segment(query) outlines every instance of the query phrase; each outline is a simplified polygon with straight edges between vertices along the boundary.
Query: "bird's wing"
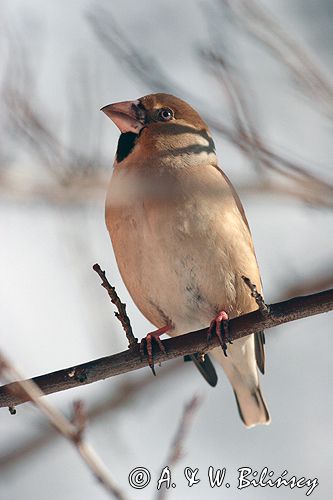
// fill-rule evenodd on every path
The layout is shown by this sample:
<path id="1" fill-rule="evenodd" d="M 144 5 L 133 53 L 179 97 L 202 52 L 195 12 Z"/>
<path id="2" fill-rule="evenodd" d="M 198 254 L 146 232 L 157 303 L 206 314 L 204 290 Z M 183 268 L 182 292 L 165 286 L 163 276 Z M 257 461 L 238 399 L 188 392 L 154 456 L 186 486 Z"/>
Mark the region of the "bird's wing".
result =
<path id="1" fill-rule="evenodd" d="M 265 351 L 264 347 L 265 341 L 265 336 L 264 331 L 262 331 L 254 334 L 255 347 L 255 354 L 257 365 L 261 373 L 264 374 L 265 370 Z"/>
<path id="2" fill-rule="evenodd" d="M 250 233 L 251 233 L 249 225 L 246 217 L 245 212 L 239 197 L 234 187 L 229 179 L 223 171 L 216 165 L 213 166 L 220 172 L 220 173 L 230 189 L 232 193 L 236 203 L 238 209 L 242 218 Z"/>
<path id="3" fill-rule="evenodd" d="M 216 386 L 218 380 L 215 368 L 208 355 L 206 353 L 203 360 L 200 354 L 196 352 L 196 354 L 184 356 L 184 361 L 193 361 L 196 366 L 202 375 L 205 379 L 212 387 Z"/>
<path id="4" fill-rule="evenodd" d="M 265 341 L 265 336 L 263 331 L 255 334 L 255 353 L 257 365 L 261 373 L 264 374 L 265 368 L 265 347 L 264 349 Z M 221 174 L 231 190 L 235 200 L 238 209 L 240 214 L 250 233 L 251 234 L 250 228 L 246 217 L 245 212 L 239 197 L 236 191 L 228 177 L 224 173 L 217 165 L 216 168 Z M 262 282 L 261 285 L 262 288 Z"/>

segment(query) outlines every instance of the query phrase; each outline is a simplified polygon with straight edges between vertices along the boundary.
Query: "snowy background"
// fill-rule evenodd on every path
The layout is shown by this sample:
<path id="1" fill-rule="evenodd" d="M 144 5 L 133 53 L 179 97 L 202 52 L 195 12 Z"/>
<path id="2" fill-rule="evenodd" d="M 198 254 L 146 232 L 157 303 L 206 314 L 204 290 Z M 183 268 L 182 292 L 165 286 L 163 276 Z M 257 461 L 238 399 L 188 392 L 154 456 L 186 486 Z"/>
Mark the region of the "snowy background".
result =
<path id="1" fill-rule="evenodd" d="M 136 336 L 142 337 L 151 327 L 135 308 L 119 276 L 104 222 L 105 186 L 111 170 L 119 132 L 98 109 L 107 103 L 131 99 L 165 89 L 191 102 L 200 112 L 233 128 L 233 118 L 218 69 L 212 68 L 203 52 L 212 49 L 227 57 L 244 93 L 251 118 L 266 146 L 303 167 L 325 183 L 332 183 L 332 102 L 316 88 L 312 93 L 293 77 L 286 64 L 235 20 L 224 1 L 167 0 L 59 1 L 2 1 L 0 19 L 1 58 L 0 217 L 0 349 L 29 377 L 115 353 L 127 348 L 124 335 L 92 265 L 98 261 L 126 304 Z M 272 417 L 271 426 L 245 430 L 240 421 L 231 389 L 220 370 L 218 388 L 210 388 L 190 363 L 170 362 L 158 368 L 156 380 L 146 369 L 47 397 L 49 401 L 70 416 L 73 400 L 81 398 L 92 415 L 87 436 L 128 498 L 153 498 L 156 482 L 166 459 L 184 407 L 194 393 L 203 399 L 184 444 L 185 454 L 172 471 L 177 487 L 167 494 L 170 499 L 191 498 L 304 499 L 306 489 L 237 489 L 237 468 L 247 465 L 259 471 L 266 466 L 278 475 L 286 469 L 293 475 L 320 480 L 311 498 L 326 499 L 331 495 L 331 465 L 333 460 L 332 397 L 332 315 L 327 314 L 288 324 L 266 333 L 267 370 L 261 382 Z M 313 182 L 293 182 L 288 175 L 277 174 L 240 152 L 223 134 L 213 131 L 221 166 L 240 191 L 253 234 L 267 302 L 288 297 L 297 286 L 305 293 L 331 286 L 333 238 L 332 191 Z M 0 500 L 105 499 L 107 495 L 91 476 L 70 444 L 55 434 L 32 404 L 21 406 L 14 417 L 6 409 L 0 410 Z M 331 0 L 265 0 L 262 4 L 285 31 L 310 56 L 331 86 L 333 29 L 333 8 Z M 127 475 L 137 465 L 151 469 L 151 485 L 142 491 L 129 488 Z M 231 488 L 209 489 L 207 477 L 208 466 L 226 467 Z M 200 468 L 201 483 L 188 489 L 183 473 L 184 467 Z"/>

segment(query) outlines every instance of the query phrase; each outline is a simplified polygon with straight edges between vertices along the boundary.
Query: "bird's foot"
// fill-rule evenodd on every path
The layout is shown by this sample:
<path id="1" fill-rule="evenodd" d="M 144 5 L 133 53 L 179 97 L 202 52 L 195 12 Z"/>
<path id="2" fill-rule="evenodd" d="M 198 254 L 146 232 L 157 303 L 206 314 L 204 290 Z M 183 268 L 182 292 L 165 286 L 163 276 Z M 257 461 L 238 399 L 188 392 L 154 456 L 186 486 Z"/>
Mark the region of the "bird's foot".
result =
<path id="1" fill-rule="evenodd" d="M 156 376 L 154 365 L 153 352 L 152 342 L 153 340 L 157 343 L 160 350 L 165 353 L 165 348 L 162 342 L 159 337 L 163 334 L 168 332 L 172 329 L 172 325 L 170 324 L 165 326 L 156 330 L 157 331 L 150 332 L 141 340 L 140 345 L 140 354 L 141 360 L 144 356 L 145 346 L 147 350 L 148 359 L 148 363 L 154 375 Z"/>
<path id="2" fill-rule="evenodd" d="M 220 311 L 216 317 L 211 321 L 207 337 L 207 340 L 210 341 L 214 333 L 216 334 L 219 340 L 220 344 L 225 356 L 227 357 L 227 342 L 233 344 L 228 334 L 229 333 L 228 320 L 228 314 L 224 311 Z"/>

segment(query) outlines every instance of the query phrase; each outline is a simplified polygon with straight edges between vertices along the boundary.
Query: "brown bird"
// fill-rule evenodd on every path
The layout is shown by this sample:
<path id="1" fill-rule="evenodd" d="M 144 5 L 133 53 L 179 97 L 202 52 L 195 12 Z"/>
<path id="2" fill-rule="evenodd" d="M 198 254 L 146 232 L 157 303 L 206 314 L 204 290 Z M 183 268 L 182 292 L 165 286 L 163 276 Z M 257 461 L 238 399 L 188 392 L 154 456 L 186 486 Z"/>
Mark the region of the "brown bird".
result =
<path id="1" fill-rule="evenodd" d="M 137 100 L 107 105 L 101 109 L 117 125 L 121 133 L 118 144 L 113 172 L 106 199 L 106 222 L 121 275 L 128 290 L 140 311 L 158 329 L 145 337 L 149 362 L 153 368 L 152 339 L 164 349 L 159 337 L 166 332 L 173 336 L 206 327 L 210 323 L 210 333 L 216 332 L 225 352 L 227 319 L 255 310 L 257 306 L 242 279 L 244 274 L 261 290 L 261 281 L 249 226 L 241 203 L 230 181 L 218 166 L 214 143 L 207 125 L 193 108 L 185 102 L 171 95 L 160 93 L 143 97 Z M 264 374 L 264 332 L 234 341 L 228 348 L 227 357 L 219 347 L 210 352 L 222 366 L 233 387 L 240 416 L 247 427 L 271 422 L 259 385 L 257 366 Z M 217 381 L 216 372 L 207 354 L 204 359 L 198 354 L 191 357 L 208 382 L 214 386 Z"/>

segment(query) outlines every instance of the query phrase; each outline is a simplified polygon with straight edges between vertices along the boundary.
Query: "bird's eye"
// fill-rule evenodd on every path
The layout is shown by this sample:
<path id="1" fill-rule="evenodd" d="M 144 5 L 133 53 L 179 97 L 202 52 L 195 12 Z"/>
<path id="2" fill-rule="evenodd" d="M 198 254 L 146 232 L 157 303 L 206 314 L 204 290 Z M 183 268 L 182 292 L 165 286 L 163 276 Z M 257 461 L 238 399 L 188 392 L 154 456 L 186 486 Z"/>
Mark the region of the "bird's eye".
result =
<path id="1" fill-rule="evenodd" d="M 159 112 L 159 119 L 162 121 L 168 121 L 172 119 L 173 117 L 173 112 L 171 109 L 167 108 L 162 108 Z"/>

